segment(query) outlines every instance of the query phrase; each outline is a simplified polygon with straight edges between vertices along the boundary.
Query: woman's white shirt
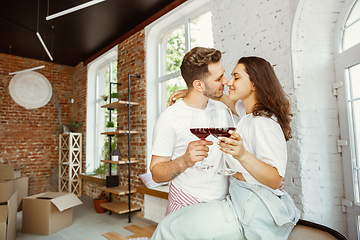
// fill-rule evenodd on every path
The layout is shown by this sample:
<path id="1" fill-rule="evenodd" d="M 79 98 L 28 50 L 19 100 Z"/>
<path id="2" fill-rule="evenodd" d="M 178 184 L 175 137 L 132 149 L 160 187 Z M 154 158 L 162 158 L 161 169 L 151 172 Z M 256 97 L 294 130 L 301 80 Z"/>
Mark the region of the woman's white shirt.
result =
<path id="1" fill-rule="evenodd" d="M 287 150 L 285 137 L 281 128 L 277 121 L 271 118 L 260 116 L 254 116 L 251 114 L 246 114 L 245 108 L 241 101 L 236 102 L 236 110 L 241 119 L 237 125 L 236 132 L 238 132 L 243 139 L 245 149 L 248 151 L 260 160 L 276 168 L 280 176 L 284 177 L 285 175 L 287 159 Z M 257 181 L 253 176 L 249 174 L 245 168 L 234 158 L 230 157 L 228 161 L 229 166 L 236 171 L 241 172 L 246 181 L 246 182 L 263 186 L 271 190 L 275 194 L 279 196 L 283 194 L 280 190 L 274 190 Z"/>

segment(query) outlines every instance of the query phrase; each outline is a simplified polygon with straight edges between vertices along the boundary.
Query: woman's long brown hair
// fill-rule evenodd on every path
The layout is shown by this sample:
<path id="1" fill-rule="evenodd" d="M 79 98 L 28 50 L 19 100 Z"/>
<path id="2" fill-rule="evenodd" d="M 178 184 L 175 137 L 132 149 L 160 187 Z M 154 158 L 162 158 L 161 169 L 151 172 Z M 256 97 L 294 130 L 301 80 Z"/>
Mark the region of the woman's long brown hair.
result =
<path id="1" fill-rule="evenodd" d="M 271 64 L 264 59 L 254 56 L 249 57 L 243 57 L 239 59 L 238 64 L 243 64 L 248 75 L 250 79 L 253 83 L 255 87 L 255 93 L 258 101 L 255 105 L 252 112 L 254 116 L 265 116 L 270 117 L 275 116 L 282 129 L 284 136 L 287 142 L 292 136 L 292 131 L 290 125 L 291 120 L 293 115 L 291 112 L 291 106 L 289 98 L 283 89 L 277 77 Z"/>

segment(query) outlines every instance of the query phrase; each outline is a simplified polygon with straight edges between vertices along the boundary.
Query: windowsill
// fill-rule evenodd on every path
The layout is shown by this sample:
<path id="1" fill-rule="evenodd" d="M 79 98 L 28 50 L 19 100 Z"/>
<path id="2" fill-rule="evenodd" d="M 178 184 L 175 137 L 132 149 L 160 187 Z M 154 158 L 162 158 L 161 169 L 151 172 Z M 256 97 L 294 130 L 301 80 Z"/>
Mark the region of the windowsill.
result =
<path id="1" fill-rule="evenodd" d="M 97 183 L 102 184 L 103 182 L 106 178 L 105 176 L 97 175 L 91 175 L 83 173 L 81 173 L 80 176 L 80 178 L 86 181 L 89 181 Z"/>
<path id="2" fill-rule="evenodd" d="M 137 187 L 137 192 L 140 193 L 145 194 L 156 197 L 162 198 L 167 200 L 168 198 L 169 189 L 170 185 L 161 186 L 153 188 L 148 188 L 143 185 L 141 185 Z"/>
<path id="3" fill-rule="evenodd" d="M 107 178 L 105 177 L 109 175 L 94 175 L 82 173 L 80 173 L 80 179 L 82 179 L 86 181 L 89 181 L 101 184 L 103 184 L 106 179 Z M 116 173 L 113 173 L 113 175 L 116 175 Z"/>

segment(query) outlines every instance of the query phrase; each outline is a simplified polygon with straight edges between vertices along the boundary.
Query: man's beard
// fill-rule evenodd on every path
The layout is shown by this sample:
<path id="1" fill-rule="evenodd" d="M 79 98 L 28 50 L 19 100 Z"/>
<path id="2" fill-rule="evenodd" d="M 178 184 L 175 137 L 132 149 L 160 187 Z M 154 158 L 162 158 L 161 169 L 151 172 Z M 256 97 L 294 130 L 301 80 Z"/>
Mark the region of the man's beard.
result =
<path id="1" fill-rule="evenodd" d="M 222 93 L 216 93 L 220 90 L 211 90 L 211 88 L 206 84 L 208 83 L 204 82 L 205 85 L 204 96 L 208 97 L 208 98 L 216 100 L 221 98 L 223 95 L 223 91 L 220 92 Z"/>

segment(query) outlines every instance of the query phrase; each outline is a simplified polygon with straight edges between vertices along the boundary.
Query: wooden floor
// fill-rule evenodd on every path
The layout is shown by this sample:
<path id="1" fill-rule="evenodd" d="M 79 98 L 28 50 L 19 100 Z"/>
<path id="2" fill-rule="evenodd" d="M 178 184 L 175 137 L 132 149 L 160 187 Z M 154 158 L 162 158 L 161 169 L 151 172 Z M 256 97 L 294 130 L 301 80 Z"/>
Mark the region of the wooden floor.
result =
<path id="1" fill-rule="evenodd" d="M 125 237 L 113 231 L 101 235 L 110 240 L 127 240 L 133 238 L 135 238 L 146 237 L 150 239 L 152 235 L 156 228 L 156 226 L 150 225 L 142 228 L 136 225 L 131 225 L 124 227 L 126 229 L 134 233 L 135 234 Z"/>

